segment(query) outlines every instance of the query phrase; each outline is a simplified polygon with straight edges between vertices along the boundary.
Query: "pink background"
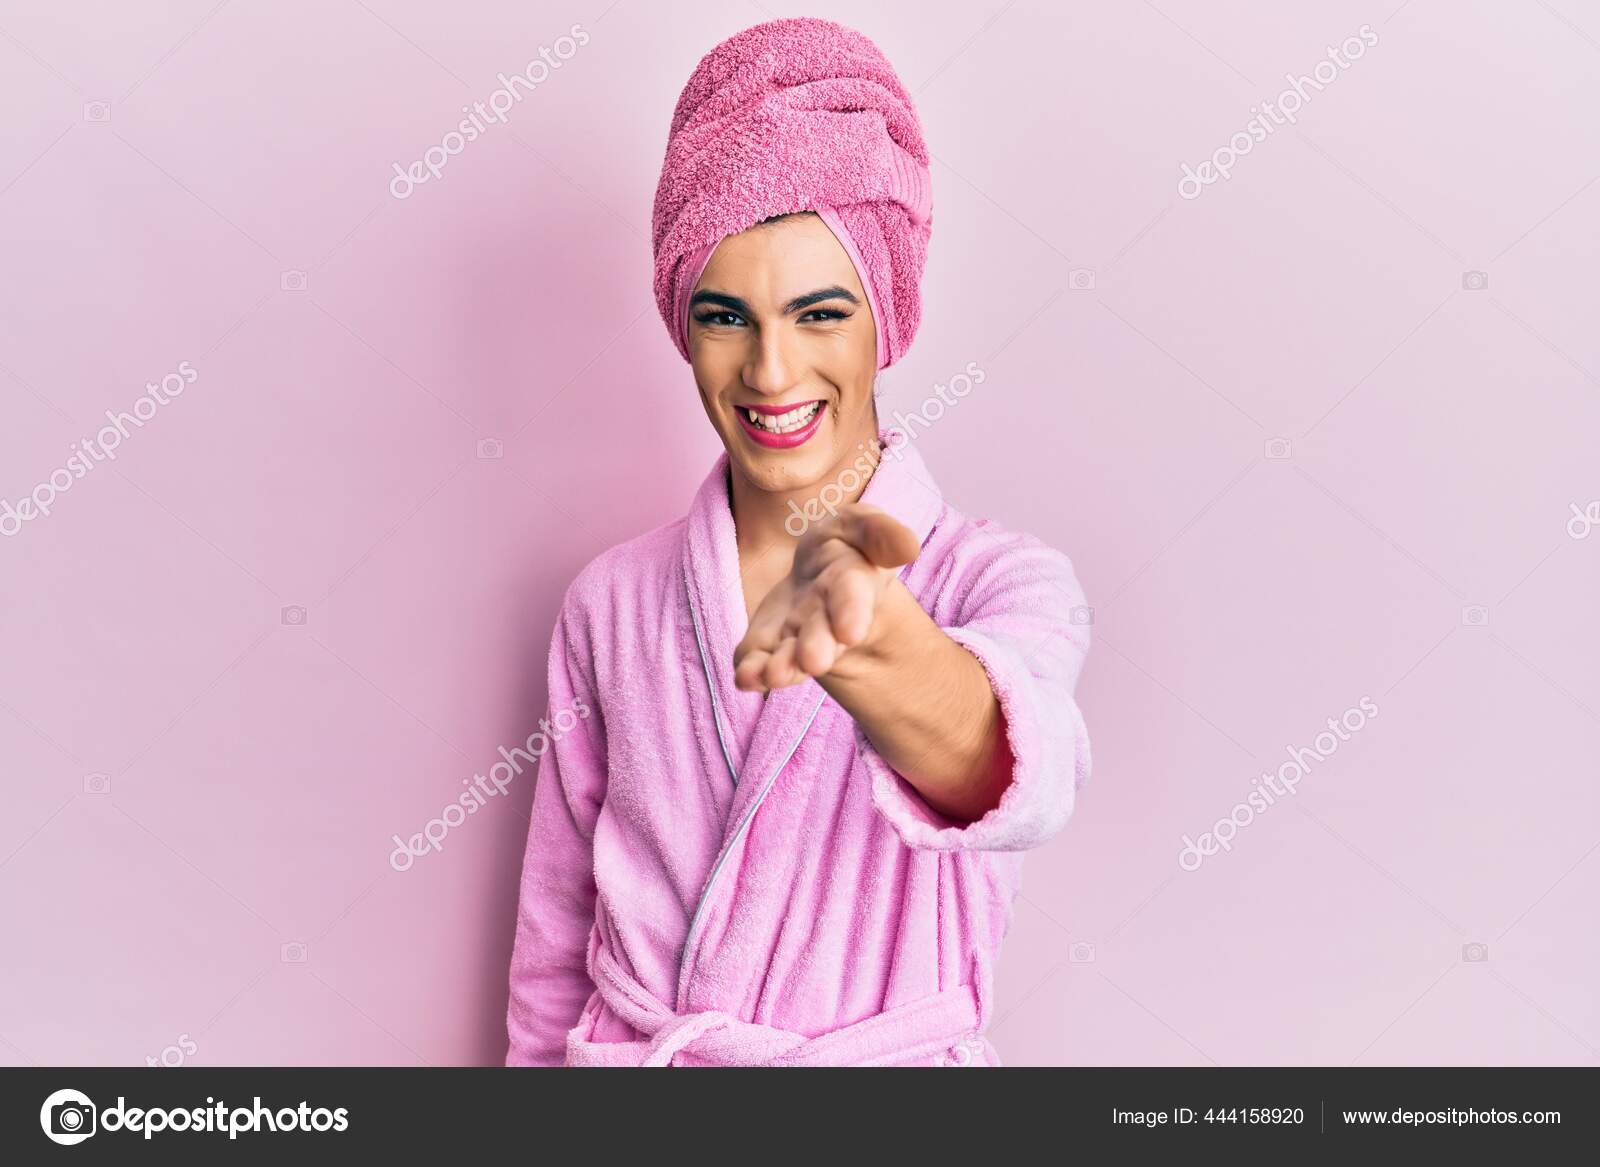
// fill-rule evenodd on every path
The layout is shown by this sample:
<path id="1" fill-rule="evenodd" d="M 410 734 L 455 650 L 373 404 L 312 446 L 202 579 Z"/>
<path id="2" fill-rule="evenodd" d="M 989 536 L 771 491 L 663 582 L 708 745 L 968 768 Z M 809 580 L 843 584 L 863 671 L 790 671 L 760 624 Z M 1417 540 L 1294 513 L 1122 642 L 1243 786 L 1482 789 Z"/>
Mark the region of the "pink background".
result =
<path id="1" fill-rule="evenodd" d="M 830 14 L 877 39 L 916 96 L 934 155 L 935 223 L 921 336 L 886 381 L 890 407 L 909 411 L 973 361 L 987 379 L 917 441 L 952 502 L 1045 538 L 1072 556 L 1095 610 L 1095 646 L 1080 690 L 1095 742 L 1095 775 L 1066 834 L 1033 856 L 1002 961 L 994 1043 L 1010 1063 L 1594 1063 L 1600 827 L 1600 538 L 1574 539 L 1566 524 L 1599 494 L 1600 12 L 1587 3 L 1020 3 L 835 5 L 353 2 L 7 3 L 0 10 L 0 496 L 16 501 L 181 360 L 199 380 L 0 549 L 0 1061 L 27 1063 L 230 1063 L 499 1063 L 506 975 L 530 784 L 519 784 L 402 874 L 387 856 L 536 723 L 551 621 L 566 581 L 605 546 L 679 515 L 718 449 L 650 300 L 648 214 L 672 102 L 699 55 L 769 14 Z M 1381 714 L 1195 873 L 1179 868 L 1181 837 L 1209 831 L 1278 762 L 1367 696 Z M 1177 196 L 1180 165 L 1206 159 L 1280 89 L 1368 23 L 1381 40 L 1196 200 Z M 388 179 L 577 22 L 591 41 L 404 202 Z"/>

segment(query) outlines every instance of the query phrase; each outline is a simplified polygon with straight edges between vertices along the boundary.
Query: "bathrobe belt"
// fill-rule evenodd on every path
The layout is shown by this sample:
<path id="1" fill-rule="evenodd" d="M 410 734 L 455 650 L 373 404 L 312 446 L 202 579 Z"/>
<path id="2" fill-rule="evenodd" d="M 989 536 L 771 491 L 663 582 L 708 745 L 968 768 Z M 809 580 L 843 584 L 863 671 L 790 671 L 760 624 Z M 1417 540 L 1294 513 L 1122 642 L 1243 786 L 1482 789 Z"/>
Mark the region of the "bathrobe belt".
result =
<path id="1" fill-rule="evenodd" d="M 813 1037 L 740 1019 L 716 1009 L 676 1015 L 622 969 L 602 944 L 595 949 L 592 965 L 597 990 L 567 1037 L 567 1064 L 595 1066 L 757 1066 L 914 1065 L 947 1051 L 959 1050 L 975 1036 L 986 1011 L 977 986 L 980 978 L 922 998 Z M 637 1031 L 648 1035 L 644 1041 L 590 1042 L 597 1006 L 602 1002 Z"/>

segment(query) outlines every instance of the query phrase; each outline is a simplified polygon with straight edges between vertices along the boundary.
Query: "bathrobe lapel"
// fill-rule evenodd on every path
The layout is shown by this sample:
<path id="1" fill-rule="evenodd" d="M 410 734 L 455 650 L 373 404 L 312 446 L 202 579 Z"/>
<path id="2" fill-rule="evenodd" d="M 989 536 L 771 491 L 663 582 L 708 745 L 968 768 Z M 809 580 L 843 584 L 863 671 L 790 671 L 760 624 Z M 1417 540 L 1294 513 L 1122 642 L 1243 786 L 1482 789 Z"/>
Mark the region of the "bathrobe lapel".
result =
<path id="1" fill-rule="evenodd" d="M 691 1000 L 694 970 L 716 955 L 701 949 L 705 916 L 738 895 L 739 862 L 728 862 L 747 841 L 749 826 L 828 700 L 815 680 L 777 690 L 766 697 L 734 688 L 732 652 L 748 628 L 727 481 L 727 455 L 723 454 L 697 492 L 687 522 L 682 561 L 691 620 L 710 694 L 723 761 L 734 789 L 717 852 L 690 921 L 680 954 L 675 1009 L 684 1010 Z M 912 528 L 920 545 L 925 542 L 944 503 L 909 441 L 899 431 L 885 431 L 879 439 L 888 446 L 861 499 L 889 512 Z"/>
<path id="2" fill-rule="evenodd" d="M 761 693 L 737 690 L 733 682 L 732 657 L 747 625 L 733 520 L 727 486 L 728 459 L 725 453 L 720 456 L 694 497 L 688 516 L 681 560 L 697 649 L 711 693 L 713 716 L 728 781 L 735 783 L 744 770 L 744 759 L 763 703 Z"/>

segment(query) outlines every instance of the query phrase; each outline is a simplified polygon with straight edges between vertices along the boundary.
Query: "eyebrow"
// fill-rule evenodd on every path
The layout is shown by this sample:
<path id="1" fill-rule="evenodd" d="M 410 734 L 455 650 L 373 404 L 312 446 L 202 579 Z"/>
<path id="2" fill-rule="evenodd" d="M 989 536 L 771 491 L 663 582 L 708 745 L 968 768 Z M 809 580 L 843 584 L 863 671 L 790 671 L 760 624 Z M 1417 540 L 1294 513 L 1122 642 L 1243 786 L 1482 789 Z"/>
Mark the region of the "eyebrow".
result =
<path id="1" fill-rule="evenodd" d="M 842 299 L 854 305 L 859 305 L 858 298 L 841 286 L 835 285 L 805 294 L 789 301 L 785 306 L 785 314 L 797 312 L 821 302 L 836 299 Z"/>
<path id="2" fill-rule="evenodd" d="M 751 315 L 747 304 L 739 298 L 719 293 L 707 291 L 699 291 L 694 294 L 690 302 L 691 307 L 703 304 L 708 304 L 723 307 L 746 316 Z"/>
<path id="3" fill-rule="evenodd" d="M 835 285 L 798 296 L 784 306 L 784 314 L 792 314 L 828 300 L 841 299 L 853 305 L 859 305 L 859 298 L 841 286 Z M 753 315 L 747 303 L 740 298 L 712 291 L 697 291 L 690 300 L 691 307 L 703 304 L 718 306 L 748 316 Z"/>

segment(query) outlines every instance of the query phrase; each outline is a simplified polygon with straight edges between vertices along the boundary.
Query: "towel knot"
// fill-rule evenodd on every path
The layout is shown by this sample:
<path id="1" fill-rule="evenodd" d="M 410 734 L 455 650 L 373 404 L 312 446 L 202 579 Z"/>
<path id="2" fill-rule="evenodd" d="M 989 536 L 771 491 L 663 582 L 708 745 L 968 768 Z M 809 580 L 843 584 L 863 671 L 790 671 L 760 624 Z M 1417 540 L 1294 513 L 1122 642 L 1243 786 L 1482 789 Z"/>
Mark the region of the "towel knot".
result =
<path id="1" fill-rule="evenodd" d="M 674 1017 L 659 1028 L 649 1043 L 647 1055 L 641 1064 L 650 1067 L 671 1066 L 674 1055 L 712 1029 L 729 1026 L 737 1020 L 730 1015 L 719 1011 L 703 1011 Z"/>

